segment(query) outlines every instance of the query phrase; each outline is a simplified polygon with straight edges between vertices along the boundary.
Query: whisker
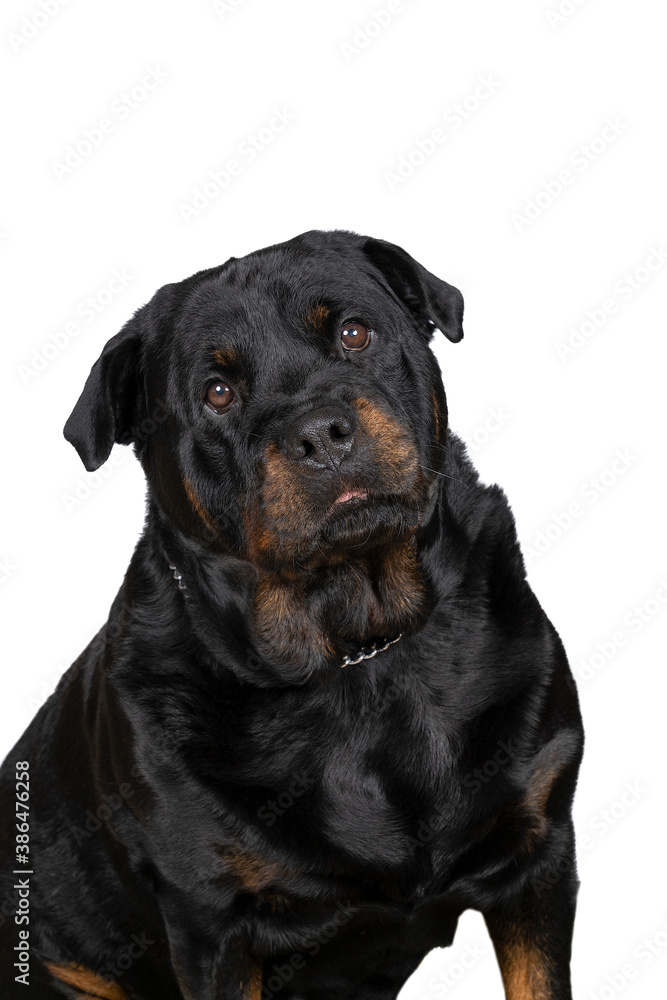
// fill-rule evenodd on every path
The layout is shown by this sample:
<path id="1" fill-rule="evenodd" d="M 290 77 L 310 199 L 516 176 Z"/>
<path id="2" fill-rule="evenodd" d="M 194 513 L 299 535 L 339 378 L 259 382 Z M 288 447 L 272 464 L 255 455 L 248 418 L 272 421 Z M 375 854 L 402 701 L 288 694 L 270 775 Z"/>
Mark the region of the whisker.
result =
<path id="1" fill-rule="evenodd" d="M 366 538 L 363 542 L 362 542 L 357 545 L 351 546 L 348 548 L 352 549 L 364 546 L 367 542 L 371 536 L 372 532 L 373 529 L 371 528 Z"/>
<path id="2" fill-rule="evenodd" d="M 460 483 L 465 486 L 468 491 L 472 488 L 463 481 L 454 477 L 448 475 L 429 468 L 425 466 L 420 464 L 419 467 L 434 474 Z"/>

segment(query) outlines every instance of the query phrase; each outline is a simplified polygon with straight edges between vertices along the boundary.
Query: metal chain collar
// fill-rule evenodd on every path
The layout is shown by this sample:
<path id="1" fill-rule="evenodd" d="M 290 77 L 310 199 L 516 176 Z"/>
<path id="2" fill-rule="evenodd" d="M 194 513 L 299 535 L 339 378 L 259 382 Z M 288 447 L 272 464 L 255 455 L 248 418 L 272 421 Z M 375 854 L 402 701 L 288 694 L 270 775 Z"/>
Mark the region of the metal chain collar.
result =
<path id="1" fill-rule="evenodd" d="M 384 641 L 384 645 L 378 647 L 375 642 L 368 650 L 361 650 L 356 657 L 346 656 L 341 664 L 341 668 L 357 664 L 363 660 L 374 658 L 378 654 L 385 651 L 392 645 L 398 642 L 402 637 L 403 633 L 400 633 L 396 638 Z M 183 581 L 182 575 L 178 570 L 175 565 L 169 563 L 169 568 L 172 572 L 173 577 L 176 581 L 179 590 L 186 592 L 187 588 Z"/>
<path id="2" fill-rule="evenodd" d="M 362 650 L 354 659 L 346 655 L 340 667 L 345 667 L 351 665 L 355 665 L 363 660 L 372 658 L 389 648 L 392 644 L 396 643 L 401 639 L 403 634 L 401 632 L 396 638 L 389 640 L 385 640 L 385 644 L 379 647 L 374 643 L 367 652 Z"/>

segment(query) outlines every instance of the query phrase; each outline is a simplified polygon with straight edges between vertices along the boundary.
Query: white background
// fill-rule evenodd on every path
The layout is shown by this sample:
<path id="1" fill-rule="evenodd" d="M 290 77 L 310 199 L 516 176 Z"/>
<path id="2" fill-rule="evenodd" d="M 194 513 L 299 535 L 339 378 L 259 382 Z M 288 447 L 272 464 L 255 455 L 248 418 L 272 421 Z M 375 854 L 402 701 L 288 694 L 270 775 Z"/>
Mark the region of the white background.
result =
<path id="1" fill-rule="evenodd" d="M 7 752 L 66 668 L 103 623 L 142 526 L 143 477 L 130 451 L 117 446 L 101 477 L 87 476 L 61 429 L 104 343 L 158 286 L 312 228 L 347 228 L 398 243 L 435 273 L 461 288 L 466 298 L 466 339 L 458 346 L 437 338 L 453 428 L 464 436 L 484 480 L 501 482 L 512 502 L 534 589 L 565 641 L 580 687 L 588 743 L 575 807 L 582 884 L 572 966 L 577 998 L 658 997 L 667 978 L 667 906 L 665 902 L 664 655 L 660 646 L 667 598 L 663 467 L 667 218 L 665 214 L 665 28 L 657 3 L 591 0 L 558 2 L 405 0 L 380 29 L 372 17 L 388 3 L 239 0 L 232 4 L 71 0 L 67 5 L 11 0 L 2 9 L 3 174 L 1 215 L 3 468 L 0 603 L 3 618 L 0 751 Z M 408 998 L 502 996 L 500 980 L 481 916 L 467 913 L 451 950 L 433 953 L 401 994 Z M 232 158 L 243 166 L 224 191 L 211 186 L 204 209 L 184 220 L 196 192 Z M 250 162 L 239 148 L 270 124 L 276 108 L 294 117 Z M 102 142 L 67 170 L 57 167 L 104 117 L 112 123 Z M 438 127 L 441 140 L 427 157 L 419 148 Z M 402 157 L 413 164 L 411 176 L 391 181 Z M 99 311 L 88 322 L 81 304 L 91 295 Z M 133 92 L 152 69 L 151 90 Z M 580 346 L 563 351 L 575 327 Z M 572 183 L 557 187 L 565 169 Z"/>

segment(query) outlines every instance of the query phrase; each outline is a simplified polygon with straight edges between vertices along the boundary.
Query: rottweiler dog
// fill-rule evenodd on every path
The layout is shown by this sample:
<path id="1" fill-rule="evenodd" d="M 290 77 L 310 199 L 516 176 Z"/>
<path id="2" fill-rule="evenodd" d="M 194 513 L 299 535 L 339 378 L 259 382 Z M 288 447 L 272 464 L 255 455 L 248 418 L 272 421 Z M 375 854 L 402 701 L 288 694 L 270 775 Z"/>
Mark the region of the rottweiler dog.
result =
<path id="1" fill-rule="evenodd" d="M 437 328 L 452 343 L 462 338 L 463 296 L 394 244 L 344 231 L 312 231 L 164 287 L 106 344 L 64 429 L 89 471 L 104 464 L 115 442 L 133 445 L 148 482 L 146 525 L 105 625 L 67 673 L 8 757 L 2 771 L 1 943 L 3 996 L 119 1000 L 391 1000 L 431 949 L 452 943 L 460 913 L 472 907 L 485 917 L 509 1000 L 569 1000 L 571 944 L 577 887 L 571 807 L 584 740 L 577 697 L 561 640 L 528 585 L 512 514 L 501 488 L 481 484 L 460 440 L 451 432 L 439 367 L 429 344 Z"/>

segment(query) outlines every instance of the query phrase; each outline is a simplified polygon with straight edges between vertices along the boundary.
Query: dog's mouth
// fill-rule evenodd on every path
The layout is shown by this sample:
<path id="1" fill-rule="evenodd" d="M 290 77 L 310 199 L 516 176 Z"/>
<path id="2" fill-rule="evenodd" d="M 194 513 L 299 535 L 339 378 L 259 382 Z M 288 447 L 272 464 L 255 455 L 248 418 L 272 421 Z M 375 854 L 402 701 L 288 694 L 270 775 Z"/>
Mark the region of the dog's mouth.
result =
<path id="1" fill-rule="evenodd" d="M 340 504 L 346 504 L 356 500 L 368 500 L 368 494 L 365 490 L 357 489 L 347 489 L 336 499 L 334 506 Z"/>
<path id="2" fill-rule="evenodd" d="M 251 561 L 273 568 L 284 564 L 293 568 L 296 559 L 304 569 L 326 564 L 331 558 L 344 558 L 352 553 L 356 557 L 412 535 L 419 527 L 425 500 L 422 490 L 410 484 L 411 488 L 393 489 L 381 482 L 376 486 L 362 482 L 347 482 L 339 481 L 312 483 L 310 491 L 296 489 L 270 499 L 258 517 L 250 512 L 246 519 Z"/>
<path id="3" fill-rule="evenodd" d="M 352 458 L 332 469 L 315 469 L 299 461 L 289 459 L 274 442 L 267 448 L 257 501 L 253 500 L 245 518 L 251 561 L 267 566 L 324 564 L 331 558 L 344 558 L 348 553 L 356 557 L 414 533 L 418 528 L 428 501 L 427 483 L 421 474 L 416 447 L 411 444 L 396 455 L 381 437 L 384 450 L 367 434 L 371 444 L 359 449 Z"/>
<path id="4" fill-rule="evenodd" d="M 335 500 L 322 507 L 320 515 L 311 522 L 313 531 L 303 538 L 306 548 L 311 539 L 320 552 L 353 550 L 357 552 L 362 548 L 372 548 L 401 536 L 405 530 L 409 533 L 418 526 L 422 504 L 421 498 L 413 491 L 394 491 L 366 489 L 359 485 L 349 487 L 338 493 Z"/>

